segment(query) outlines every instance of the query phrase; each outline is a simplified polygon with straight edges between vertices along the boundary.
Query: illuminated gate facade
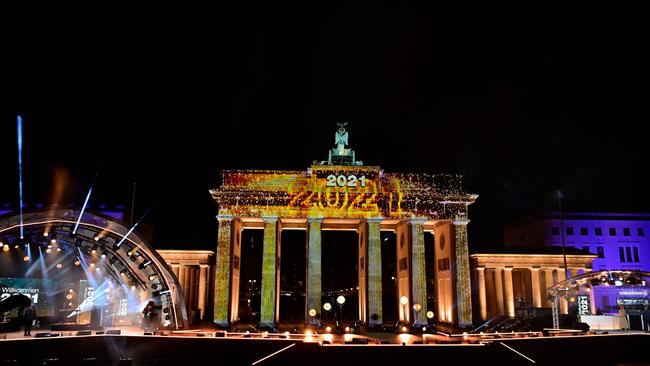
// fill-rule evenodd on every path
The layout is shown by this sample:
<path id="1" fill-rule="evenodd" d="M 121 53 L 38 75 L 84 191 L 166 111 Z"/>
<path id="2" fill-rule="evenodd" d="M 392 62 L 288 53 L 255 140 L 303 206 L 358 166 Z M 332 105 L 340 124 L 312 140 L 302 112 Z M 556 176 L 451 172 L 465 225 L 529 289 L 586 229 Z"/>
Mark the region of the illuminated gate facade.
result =
<path id="1" fill-rule="evenodd" d="M 321 313 L 321 230 L 356 230 L 359 235 L 358 250 L 359 320 L 371 325 L 382 324 L 382 275 L 380 230 L 393 231 L 397 237 L 397 296 L 399 319 L 406 322 L 424 323 L 427 310 L 433 311 L 438 321 L 466 327 L 472 324 L 470 275 L 467 237 L 468 207 L 478 196 L 462 191 L 462 177 L 455 175 L 406 174 L 386 173 L 378 166 L 365 166 L 355 159 L 354 151 L 347 147 L 347 132 L 342 124 L 335 137 L 337 146 L 330 150 L 328 160 L 312 166 L 305 171 L 235 170 L 222 171 L 222 186 L 210 192 L 219 206 L 214 303 L 214 322 L 224 327 L 238 319 L 241 252 L 241 234 L 244 229 L 259 229 L 264 230 L 261 297 L 261 324 L 272 325 L 279 323 L 281 230 L 307 230 L 307 250 L 305 320 L 309 319 L 309 308 Z M 436 309 L 427 309 L 426 266 L 435 266 Z M 425 231 L 433 233 L 435 240 L 435 263 L 425 263 L 424 236 Z M 414 304 L 420 304 L 417 319 L 412 319 L 410 310 Z M 405 305 L 398 302 L 404 297 L 408 301 Z"/>

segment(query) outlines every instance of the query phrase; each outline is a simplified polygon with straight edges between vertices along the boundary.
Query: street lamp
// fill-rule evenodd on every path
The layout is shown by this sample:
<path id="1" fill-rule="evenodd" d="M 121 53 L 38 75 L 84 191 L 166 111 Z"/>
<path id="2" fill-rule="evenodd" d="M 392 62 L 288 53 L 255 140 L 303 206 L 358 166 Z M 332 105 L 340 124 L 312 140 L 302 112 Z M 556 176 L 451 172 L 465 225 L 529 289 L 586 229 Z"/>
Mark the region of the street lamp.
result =
<path id="1" fill-rule="evenodd" d="M 313 308 L 311 308 L 308 312 L 308 313 L 310 317 L 310 326 L 313 326 L 314 324 L 314 318 L 316 315 L 316 310 Z"/>
<path id="2" fill-rule="evenodd" d="M 408 301 L 409 301 L 407 296 L 401 296 L 400 298 L 400 302 L 403 306 L 403 319 L 406 323 L 408 321 L 407 316 L 407 307 Z"/>
<path id="3" fill-rule="evenodd" d="M 343 320 L 343 316 L 342 309 L 344 304 L 346 300 L 344 296 L 343 295 L 339 295 L 336 301 L 339 304 L 340 308 L 340 317 L 341 323 Z"/>
<path id="4" fill-rule="evenodd" d="M 326 302 L 323 306 L 323 308 L 326 312 L 326 322 L 328 322 L 328 315 L 331 309 L 331 304 L 328 302 Z"/>
<path id="5" fill-rule="evenodd" d="M 433 320 L 434 315 L 433 311 L 427 311 L 426 316 L 427 318 L 431 320 L 432 318 Z"/>
<path id="6" fill-rule="evenodd" d="M 414 325 L 415 326 L 419 325 L 419 312 L 421 309 L 421 304 L 417 303 L 413 305 L 413 308 L 415 312 L 415 316 Z"/>

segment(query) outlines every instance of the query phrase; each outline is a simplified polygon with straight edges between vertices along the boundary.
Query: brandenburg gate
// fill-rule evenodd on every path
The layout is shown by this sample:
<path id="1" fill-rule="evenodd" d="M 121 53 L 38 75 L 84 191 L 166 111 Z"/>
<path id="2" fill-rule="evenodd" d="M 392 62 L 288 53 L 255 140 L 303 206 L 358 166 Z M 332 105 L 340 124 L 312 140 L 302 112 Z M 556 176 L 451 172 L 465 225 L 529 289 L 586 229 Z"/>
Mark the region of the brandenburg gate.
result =
<path id="1" fill-rule="evenodd" d="M 305 171 L 243 170 L 223 170 L 221 187 L 210 191 L 219 208 L 214 301 L 214 323 L 225 326 L 238 320 L 242 230 L 247 229 L 263 229 L 261 301 L 261 324 L 269 325 L 279 324 L 281 236 L 282 230 L 306 230 L 306 282 L 305 321 L 311 308 L 321 313 L 321 231 L 326 230 L 355 230 L 358 234 L 358 319 L 371 326 L 382 324 L 382 275 L 380 231 L 394 231 L 397 239 L 397 295 L 394 300 L 398 305 L 400 321 L 411 322 L 410 310 L 414 304 L 421 304 L 421 315 L 433 310 L 437 321 L 469 328 L 472 322 L 470 272 L 467 235 L 468 207 L 478 196 L 463 192 L 461 175 L 402 174 L 386 173 L 378 166 L 365 166 L 356 159 L 354 151 L 348 147 L 348 134 L 343 123 L 335 135 L 336 147 L 330 149 L 328 159 L 312 166 Z M 434 266 L 436 309 L 427 309 L 426 266 Z M 425 263 L 424 232 L 434 233 L 434 263 Z"/>

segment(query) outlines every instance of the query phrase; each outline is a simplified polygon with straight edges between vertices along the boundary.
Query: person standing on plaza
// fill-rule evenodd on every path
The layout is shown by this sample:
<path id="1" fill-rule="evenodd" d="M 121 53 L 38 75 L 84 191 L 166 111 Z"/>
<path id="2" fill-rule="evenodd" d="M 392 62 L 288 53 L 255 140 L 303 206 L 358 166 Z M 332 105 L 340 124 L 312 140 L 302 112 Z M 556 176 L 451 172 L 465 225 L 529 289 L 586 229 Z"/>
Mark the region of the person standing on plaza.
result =
<path id="1" fill-rule="evenodd" d="M 629 330 L 629 323 L 627 318 L 627 314 L 625 310 L 624 306 L 620 306 L 619 309 L 618 314 L 620 322 L 620 329 L 623 330 Z"/>

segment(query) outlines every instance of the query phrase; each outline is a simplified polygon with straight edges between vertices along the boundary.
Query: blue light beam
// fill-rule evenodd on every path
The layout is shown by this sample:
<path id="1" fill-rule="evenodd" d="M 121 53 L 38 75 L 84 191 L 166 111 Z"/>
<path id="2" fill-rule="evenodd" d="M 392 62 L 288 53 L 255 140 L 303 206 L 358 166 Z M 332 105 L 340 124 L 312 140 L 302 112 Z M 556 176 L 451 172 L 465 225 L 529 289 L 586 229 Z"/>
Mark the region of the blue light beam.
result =
<path id="1" fill-rule="evenodd" d="M 17 129 L 18 151 L 18 159 L 19 181 L 19 195 L 20 225 L 20 239 L 24 239 L 23 220 L 23 193 L 22 170 L 22 119 L 19 114 L 17 117 Z"/>

